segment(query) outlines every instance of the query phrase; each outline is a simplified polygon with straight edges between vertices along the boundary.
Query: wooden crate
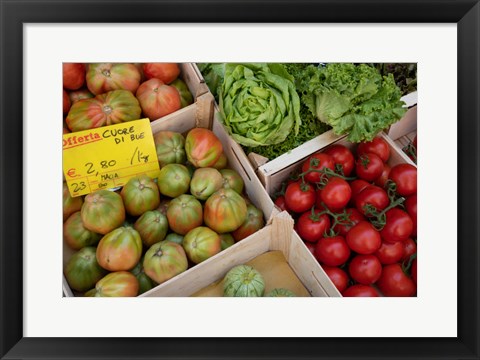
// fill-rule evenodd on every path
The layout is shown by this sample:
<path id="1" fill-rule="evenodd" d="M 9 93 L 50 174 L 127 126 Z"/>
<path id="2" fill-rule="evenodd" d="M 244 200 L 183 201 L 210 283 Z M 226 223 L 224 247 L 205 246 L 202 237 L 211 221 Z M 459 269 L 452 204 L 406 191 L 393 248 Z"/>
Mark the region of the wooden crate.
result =
<path id="1" fill-rule="evenodd" d="M 268 192 L 272 197 L 279 189 L 280 191 L 283 182 L 292 174 L 300 170 L 303 162 L 307 159 L 302 157 L 301 159 L 285 167 L 276 173 L 269 177 L 269 186 Z M 407 163 L 417 166 L 413 162 L 390 137 L 383 132 L 378 135 L 383 138 L 390 146 L 391 154 L 388 164 L 391 166 L 401 163 Z M 329 142 L 321 148 L 311 153 L 311 154 L 325 150 L 329 146 L 335 144 L 340 144 L 345 146 L 352 150 L 356 148 L 356 144 L 353 144 L 347 141 L 346 135 L 336 137 L 335 140 Z"/>
<path id="2" fill-rule="evenodd" d="M 189 296 L 223 278 L 232 267 L 245 263 L 264 253 L 274 250 L 281 250 L 295 274 L 312 296 L 319 297 L 338 297 L 340 294 L 313 256 L 293 230 L 293 220 L 286 211 L 272 217 L 271 221 L 266 227 L 238 243 L 181 274 L 141 295 L 143 297 Z"/>
<path id="3" fill-rule="evenodd" d="M 416 165 L 397 145 L 390 137 L 383 132 L 378 135 L 387 142 L 390 148 L 390 157 L 387 163 L 392 167 L 401 163 L 408 163 L 416 167 Z M 275 185 L 272 189 L 276 191 L 280 188 L 283 181 L 287 180 L 290 175 L 298 171 L 300 171 L 304 160 L 302 160 L 290 165 L 272 177 Z M 357 145 L 351 143 L 346 139 L 346 135 L 345 135 L 330 144 L 342 144 L 354 152 Z M 298 241 L 303 242 L 298 234 L 294 231 L 292 238 L 298 238 Z M 320 152 L 328 148 L 327 145 L 318 151 Z M 341 296 L 341 294 L 335 289 L 338 295 L 335 296 Z"/>
<path id="4" fill-rule="evenodd" d="M 272 195 L 277 191 L 286 174 L 291 172 L 291 166 L 306 159 L 307 157 L 331 144 L 339 141 L 345 137 L 336 135 L 330 130 L 318 136 L 290 151 L 270 161 L 264 157 L 254 153 L 250 153 L 248 157 L 253 166 L 256 170 L 257 175 L 265 187 L 268 193 Z M 396 124 L 406 124 L 408 119 L 414 115 L 416 125 L 416 112 L 417 92 L 401 97 L 409 109 L 404 117 Z M 398 148 L 400 144 L 394 146 Z M 394 125 L 390 129 L 394 129 Z"/>
<path id="5" fill-rule="evenodd" d="M 208 86 L 206 84 L 204 79 L 200 72 L 200 71 L 195 63 L 179 63 L 180 71 L 181 71 L 179 77 L 184 80 L 188 87 L 195 100 L 199 96 L 209 92 Z"/>
<path id="6" fill-rule="evenodd" d="M 263 212 L 265 219 L 269 219 L 273 213 L 275 208 L 272 200 L 257 177 L 253 168 L 238 144 L 232 140 L 225 130 L 223 126 L 214 120 L 213 115 L 213 105 L 214 101 L 213 96 L 209 93 L 198 96 L 195 103 L 176 112 L 151 123 L 152 130 L 153 134 L 163 130 L 168 130 L 185 133 L 191 129 L 197 127 L 209 128 L 214 132 L 221 141 L 223 145 L 224 152 L 228 160 L 228 167 L 237 171 L 242 178 L 245 184 L 245 192 L 253 204 Z M 63 265 L 65 265 L 74 252 L 64 244 L 63 249 Z M 63 280 L 63 291 L 66 296 L 74 296 L 64 277 Z M 247 238 L 232 247 L 234 252 Z M 198 265 L 187 272 L 195 272 Z M 224 256 L 222 252 L 216 256 Z"/>

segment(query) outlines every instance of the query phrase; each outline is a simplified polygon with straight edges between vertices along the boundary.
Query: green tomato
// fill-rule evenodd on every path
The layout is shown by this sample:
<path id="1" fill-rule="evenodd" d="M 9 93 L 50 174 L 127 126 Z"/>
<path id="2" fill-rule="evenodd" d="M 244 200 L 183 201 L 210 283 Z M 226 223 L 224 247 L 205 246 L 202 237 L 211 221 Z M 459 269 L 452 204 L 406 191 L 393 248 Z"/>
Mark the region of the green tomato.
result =
<path id="1" fill-rule="evenodd" d="M 163 167 L 168 164 L 181 164 L 185 163 L 186 159 L 185 146 L 185 139 L 181 133 L 169 131 L 160 131 L 154 135 L 154 141 L 156 148 L 157 157 L 161 167 Z"/>
<path id="2" fill-rule="evenodd" d="M 191 230 L 185 236 L 183 240 L 183 248 L 184 248 L 189 260 L 196 264 L 202 262 L 215 255 L 221 251 L 221 240 L 218 234 L 209 228 L 201 226 Z"/>
<path id="3" fill-rule="evenodd" d="M 68 262 L 64 270 L 65 277 L 71 289 L 82 292 L 89 290 L 107 273 L 98 263 L 96 257 L 96 247 L 85 247 L 73 255 Z"/>
<path id="4" fill-rule="evenodd" d="M 170 229 L 174 232 L 181 235 L 186 235 L 191 230 L 203 224 L 203 213 L 202 204 L 192 195 L 184 194 L 172 200 L 169 204 L 167 211 L 167 217 Z"/>
<path id="5" fill-rule="evenodd" d="M 161 194 L 174 198 L 186 193 L 189 189 L 190 183 L 191 178 L 188 170 L 186 166 L 179 164 L 168 164 L 160 170 L 158 178 L 158 185 Z"/>

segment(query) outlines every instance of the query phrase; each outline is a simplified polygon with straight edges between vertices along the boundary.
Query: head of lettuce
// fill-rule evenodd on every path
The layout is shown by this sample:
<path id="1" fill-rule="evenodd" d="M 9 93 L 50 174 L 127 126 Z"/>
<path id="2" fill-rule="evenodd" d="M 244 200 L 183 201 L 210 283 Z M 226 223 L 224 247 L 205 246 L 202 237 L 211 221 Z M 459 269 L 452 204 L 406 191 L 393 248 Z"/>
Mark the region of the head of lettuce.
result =
<path id="1" fill-rule="evenodd" d="M 225 126 L 235 141 L 242 145 L 251 147 L 271 145 L 283 142 L 292 131 L 297 135 L 300 124 L 300 100 L 295 87 L 293 78 L 281 64 L 252 63 L 244 64 L 227 63 L 225 67 L 224 79 L 219 91 L 219 103 L 222 120 Z"/>

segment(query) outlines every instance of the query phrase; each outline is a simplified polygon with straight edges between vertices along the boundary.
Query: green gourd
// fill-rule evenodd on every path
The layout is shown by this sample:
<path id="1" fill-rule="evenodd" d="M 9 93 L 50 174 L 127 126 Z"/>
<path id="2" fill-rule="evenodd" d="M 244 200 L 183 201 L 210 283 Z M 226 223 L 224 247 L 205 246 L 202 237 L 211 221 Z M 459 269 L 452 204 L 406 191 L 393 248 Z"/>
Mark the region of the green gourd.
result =
<path id="1" fill-rule="evenodd" d="M 293 292 L 287 289 L 283 288 L 275 288 L 265 295 L 265 297 L 296 297 L 296 294 Z"/>
<path id="2" fill-rule="evenodd" d="M 238 265 L 233 268 L 224 276 L 224 297 L 262 297 L 265 289 L 265 282 L 263 276 L 256 270 L 252 267 L 247 265 Z"/>

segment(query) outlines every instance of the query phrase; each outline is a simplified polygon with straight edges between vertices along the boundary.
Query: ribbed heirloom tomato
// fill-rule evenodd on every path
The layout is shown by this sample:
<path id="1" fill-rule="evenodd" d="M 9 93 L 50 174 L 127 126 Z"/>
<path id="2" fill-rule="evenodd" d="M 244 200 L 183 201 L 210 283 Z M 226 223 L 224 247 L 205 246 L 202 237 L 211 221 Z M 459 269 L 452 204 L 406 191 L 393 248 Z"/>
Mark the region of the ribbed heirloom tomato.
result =
<path id="1" fill-rule="evenodd" d="M 237 229 L 246 221 L 248 213 L 247 209 L 247 205 L 244 198 L 235 191 L 231 189 L 226 189 L 222 188 L 210 196 L 204 204 L 204 221 L 206 225 L 219 234 L 235 231 Z"/>
<path id="2" fill-rule="evenodd" d="M 218 160 L 223 152 L 223 147 L 221 142 L 215 134 L 210 130 L 202 128 L 195 128 L 190 130 L 185 139 L 185 150 L 188 161 L 196 167 L 212 167 Z"/>
<path id="3" fill-rule="evenodd" d="M 177 90 L 172 86 L 170 86 L 158 79 L 153 78 L 146 81 L 141 84 L 136 91 L 135 95 L 139 102 L 142 109 L 143 114 L 151 120 L 157 119 L 181 109 L 181 99 Z"/>

